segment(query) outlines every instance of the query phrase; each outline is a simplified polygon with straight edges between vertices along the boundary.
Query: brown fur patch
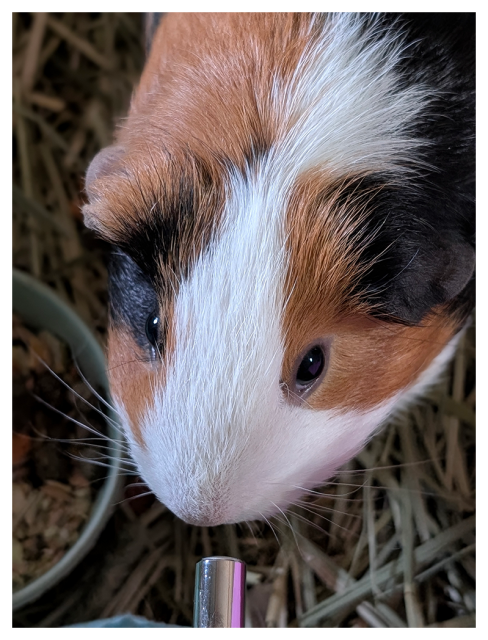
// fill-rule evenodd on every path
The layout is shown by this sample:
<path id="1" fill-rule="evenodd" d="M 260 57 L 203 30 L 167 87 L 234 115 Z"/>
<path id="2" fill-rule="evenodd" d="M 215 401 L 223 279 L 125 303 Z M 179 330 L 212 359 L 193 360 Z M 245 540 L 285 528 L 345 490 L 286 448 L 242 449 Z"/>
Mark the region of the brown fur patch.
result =
<path id="1" fill-rule="evenodd" d="M 172 316 L 168 317 L 168 329 L 166 339 L 166 347 L 162 362 L 153 362 L 149 360 L 147 352 L 143 351 L 135 342 L 129 332 L 111 327 L 108 333 L 108 374 L 112 395 L 122 403 L 127 413 L 130 427 L 136 439 L 142 447 L 146 447 L 141 430 L 141 423 L 148 411 L 152 408 L 154 401 L 154 389 L 164 387 L 168 362 L 174 347 L 174 336 Z"/>
<path id="2" fill-rule="evenodd" d="M 353 295 L 354 287 L 367 265 L 362 265 L 359 259 L 361 243 L 367 242 L 361 231 L 374 192 L 350 191 L 342 197 L 350 182 L 346 179 L 341 183 L 331 182 L 326 175 L 316 173 L 301 177 L 290 200 L 287 223 L 290 264 L 286 279 L 285 300 L 289 297 L 284 316 L 285 350 L 282 379 L 292 389 L 294 381 L 290 380 L 296 358 L 309 346 L 323 337 L 332 337 L 329 367 L 323 380 L 305 401 L 312 407 L 318 409 L 340 408 L 362 410 L 372 408 L 413 383 L 454 334 L 456 329 L 454 322 L 441 313 L 431 314 L 419 327 L 408 327 L 375 319 L 370 316 L 372 308 L 361 300 L 360 294 Z"/>
<path id="3" fill-rule="evenodd" d="M 172 13 L 163 19 L 154 39 L 151 53 L 132 104 L 128 123 L 119 133 L 119 140 L 124 144 L 137 142 L 141 131 L 153 128 L 161 138 L 170 138 L 176 148 L 187 145 L 201 157 L 208 158 L 216 154 L 227 159 L 242 170 L 253 149 L 259 153 L 279 137 L 282 123 L 271 103 L 271 93 L 274 79 L 290 78 L 296 69 L 301 56 L 311 37 L 310 31 L 311 15 L 303 13 L 204 13 L 184 14 Z"/>

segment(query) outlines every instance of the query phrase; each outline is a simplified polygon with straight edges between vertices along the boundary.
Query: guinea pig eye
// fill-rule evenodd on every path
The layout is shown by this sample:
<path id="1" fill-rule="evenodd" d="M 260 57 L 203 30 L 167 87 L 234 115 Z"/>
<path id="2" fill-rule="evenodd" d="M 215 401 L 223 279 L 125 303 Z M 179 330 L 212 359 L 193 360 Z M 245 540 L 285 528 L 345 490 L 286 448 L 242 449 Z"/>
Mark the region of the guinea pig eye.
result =
<path id="1" fill-rule="evenodd" d="M 145 331 L 148 340 L 151 345 L 156 349 L 159 339 L 160 319 L 157 314 L 153 313 L 154 314 L 149 315 L 146 321 Z"/>
<path id="2" fill-rule="evenodd" d="M 325 362 L 325 356 L 321 347 L 318 345 L 313 347 L 305 354 L 298 367 L 296 375 L 296 383 L 299 388 L 307 387 L 320 376 L 324 368 Z"/>
<path id="3" fill-rule="evenodd" d="M 291 375 L 288 381 L 284 380 L 285 384 L 284 389 L 288 390 L 287 396 L 289 401 L 294 404 L 299 404 L 315 391 L 325 376 L 327 371 L 330 356 L 331 338 L 325 337 L 311 344 L 299 354 L 291 371 Z"/>

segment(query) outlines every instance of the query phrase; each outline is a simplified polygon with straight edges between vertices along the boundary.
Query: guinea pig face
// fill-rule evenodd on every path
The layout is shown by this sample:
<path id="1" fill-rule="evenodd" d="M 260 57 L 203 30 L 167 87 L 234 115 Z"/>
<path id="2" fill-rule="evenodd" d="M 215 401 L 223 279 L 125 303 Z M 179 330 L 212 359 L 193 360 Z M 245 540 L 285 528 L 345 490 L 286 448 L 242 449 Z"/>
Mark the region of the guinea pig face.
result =
<path id="1" fill-rule="evenodd" d="M 365 268 L 360 261 L 357 225 L 365 216 L 365 201 L 371 201 L 370 187 L 362 194 L 360 186 L 331 185 L 327 193 L 315 194 L 316 179 L 298 183 L 281 199 L 273 188 L 277 181 L 266 175 L 249 180 L 231 178 L 218 225 L 199 256 L 191 258 L 191 251 L 177 249 L 174 239 L 158 252 L 166 261 L 145 271 L 127 253 L 115 252 L 112 268 L 112 323 L 109 346 L 109 368 L 113 394 L 141 473 L 158 498 L 186 522 L 210 525 L 267 517 L 284 509 L 306 489 L 318 484 L 358 451 L 375 429 L 430 366 L 438 370 L 449 355 L 443 348 L 455 331 L 454 323 L 442 316 L 429 318 L 420 328 L 385 322 L 366 313 L 367 303 L 355 289 Z M 142 226 L 142 236 L 132 235 L 133 252 L 148 255 L 152 232 Z M 192 237 L 191 247 L 204 243 L 179 218 L 174 220 L 174 234 Z M 170 211 L 169 186 L 157 201 L 165 204 L 154 216 Z M 166 220 L 164 238 L 170 237 L 170 221 Z M 324 177 L 317 179 L 323 189 Z M 178 270 L 179 278 L 169 276 Z"/>
<path id="2" fill-rule="evenodd" d="M 398 69 L 407 48 L 393 33 L 358 16 L 319 20 L 275 14 L 259 38 L 260 18 L 231 17 L 225 29 L 216 17 L 168 17 L 168 31 L 153 51 L 127 122 L 114 147 L 100 153 L 86 176 L 90 201 L 84 211 L 87 223 L 115 245 L 110 274 L 111 321 L 108 350 L 112 393 L 140 472 L 157 497 L 182 519 L 193 524 L 214 525 L 268 517 L 283 510 L 305 490 L 319 484 L 359 450 L 389 414 L 422 390 L 441 370 L 455 349 L 456 335 L 467 317 L 474 261 L 465 215 L 456 219 L 460 195 L 455 189 L 439 203 L 439 190 L 429 190 L 435 171 L 423 179 L 403 165 L 415 165 L 418 149 L 429 146 L 420 134 L 431 101 L 424 85 L 401 82 Z M 354 71 L 354 82 L 348 83 L 344 59 Z M 451 221 L 440 234 L 437 221 L 445 216 Z M 286 31 L 290 56 L 284 60 L 283 38 Z M 190 49 L 192 63 L 177 58 Z M 249 83 L 235 82 L 238 68 Z M 167 75 L 162 59 L 174 73 Z"/>

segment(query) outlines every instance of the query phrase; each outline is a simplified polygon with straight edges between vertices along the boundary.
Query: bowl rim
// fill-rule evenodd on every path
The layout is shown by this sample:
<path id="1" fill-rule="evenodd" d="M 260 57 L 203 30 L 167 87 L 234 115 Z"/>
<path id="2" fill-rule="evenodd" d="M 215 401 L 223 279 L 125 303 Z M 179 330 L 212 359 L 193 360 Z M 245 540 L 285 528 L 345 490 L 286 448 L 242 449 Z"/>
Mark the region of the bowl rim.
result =
<path id="1" fill-rule="evenodd" d="M 104 353 L 93 334 L 78 314 L 51 289 L 25 272 L 13 269 L 12 289 L 13 311 L 23 318 L 27 323 L 50 331 L 68 343 L 76 360 L 79 356 L 80 369 L 85 369 L 84 374 L 102 387 L 110 400 Z M 77 541 L 70 547 L 59 561 L 45 573 L 12 594 L 12 607 L 14 611 L 37 599 L 68 574 L 82 559 L 94 545 L 98 536 L 104 527 L 115 505 L 115 498 L 121 487 L 121 469 L 122 447 L 120 441 L 119 422 L 114 411 L 108 408 L 109 449 L 109 466 L 108 474 L 95 499 L 90 516 L 85 524 Z M 47 318 L 51 318 L 55 326 L 45 326 Z M 44 319 L 37 321 L 35 313 L 40 311 Z"/>

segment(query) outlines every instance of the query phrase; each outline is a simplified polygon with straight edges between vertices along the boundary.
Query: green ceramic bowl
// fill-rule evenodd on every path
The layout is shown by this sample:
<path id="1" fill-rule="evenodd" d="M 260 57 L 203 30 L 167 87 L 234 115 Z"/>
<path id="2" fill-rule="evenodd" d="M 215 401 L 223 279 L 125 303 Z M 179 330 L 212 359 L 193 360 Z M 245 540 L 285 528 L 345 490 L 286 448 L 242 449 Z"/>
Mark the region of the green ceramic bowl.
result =
<path id="1" fill-rule="evenodd" d="M 93 385 L 105 389 L 107 399 L 109 394 L 104 355 L 96 339 L 78 315 L 50 289 L 25 273 L 13 270 L 13 311 L 32 327 L 47 330 L 56 335 L 70 346 L 73 357 L 88 381 Z M 109 461 L 111 465 L 106 479 L 99 491 L 92 508 L 91 514 L 75 544 L 68 550 L 59 562 L 44 574 L 13 594 L 13 611 L 38 598 L 69 573 L 86 554 L 95 543 L 111 513 L 112 508 L 116 502 L 120 488 L 120 459 L 122 455 L 119 445 L 110 440 Z M 120 437 L 116 429 L 109 424 L 109 436 L 115 440 Z M 110 420 L 117 421 L 116 415 L 111 410 L 108 413 Z"/>

